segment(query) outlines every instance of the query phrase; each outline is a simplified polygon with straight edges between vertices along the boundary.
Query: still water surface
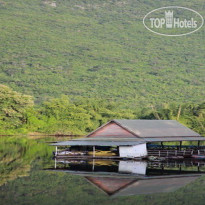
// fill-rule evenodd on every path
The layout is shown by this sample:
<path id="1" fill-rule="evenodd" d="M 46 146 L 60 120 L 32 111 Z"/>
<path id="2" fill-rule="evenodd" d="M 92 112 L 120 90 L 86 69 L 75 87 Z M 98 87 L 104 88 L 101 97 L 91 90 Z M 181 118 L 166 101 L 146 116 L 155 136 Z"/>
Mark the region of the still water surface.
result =
<path id="1" fill-rule="evenodd" d="M 205 166 L 204 161 L 184 161 L 178 162 L 174 161 L 163 163 L 162 162 L 132 161 L 91 160 L 87 161 L 83 160 L 77 160 L 53 159 L 52 152 L 54 148 L 45 143 L 49 141 L 63 140 L 54 138 L 34 139 L 29 139 L 25 137 L 1 137 L 0 142 L 0 204 L 7 205 L 20 204 L 47 204 L 52 205 L 63 204 L 80 204 L 84 205 L 89 204 L 121 204 L 160 205 L 169 204 L 184 205 L 205 204 L 205 176 L 202 175 L 205 173 Z"/>

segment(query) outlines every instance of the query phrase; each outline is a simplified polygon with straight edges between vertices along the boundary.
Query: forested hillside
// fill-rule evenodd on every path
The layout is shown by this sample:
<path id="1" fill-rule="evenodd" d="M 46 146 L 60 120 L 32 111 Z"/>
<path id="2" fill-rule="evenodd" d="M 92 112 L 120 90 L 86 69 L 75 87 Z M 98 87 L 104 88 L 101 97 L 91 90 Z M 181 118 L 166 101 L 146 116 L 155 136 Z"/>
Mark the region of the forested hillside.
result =
<path id="1" fill-rule="evenodd" d="M 197 10 L 200 14 L 205 15 L 205 4 L 203 0 L 191 1 L 173 0 L 160 1 L 126 0 L 102 0 L 59 0 L 55 1 L 49 0 L 0 0 L 0 82 L 22 93 L 33 96 L 37 104 L 47 100 L 48 96 L 59 97 L 63 94 L 75 100 L 80 96 L 87 98 L 110 100 L 115 101 L 123 107 L 134 108 L 152 104 L 173 103 L 201 103 L 204 99 L 205 92 L 204 88 L 205 82 L 205 75 L 204 70 L 205 60 L 204 56 L 205 48 L 204 27 L 192 35 L 180 37 L 165 37 L 153 34 L 144 28 L 142 20 L 146 13 L 156 8 L 164 6 L 177 5 L 188 7 Z"/>
<path id="2" fill-rule="evenodd" d="M 78 101 L 73 101 L 68 98 L 68 96 L 63 95 L 59 98 L 53 98 L 41 103 L 40 105 L 35 105 L 31 96 L 21 94 L 12 90 L 8 87 L 0 84 L 0 135 L 23 133 L 25 134 L 33 132 L 55 134 L 83 135 L 94 130 L 98 127 L 112 119 L 166 119 L 177 120 L 187 126 L 205 136 L 205 103 L 195 104 L 188 103 L 182 104 L 171 103 L 167 104 L 162 104 L 159 106 L 155 106 L 145 107 L 140 110 L 138 108 L 134 109 L 125 109 L 119 108 L 117 103 L 111 101 L 91 99 L 78 99 Z"/>

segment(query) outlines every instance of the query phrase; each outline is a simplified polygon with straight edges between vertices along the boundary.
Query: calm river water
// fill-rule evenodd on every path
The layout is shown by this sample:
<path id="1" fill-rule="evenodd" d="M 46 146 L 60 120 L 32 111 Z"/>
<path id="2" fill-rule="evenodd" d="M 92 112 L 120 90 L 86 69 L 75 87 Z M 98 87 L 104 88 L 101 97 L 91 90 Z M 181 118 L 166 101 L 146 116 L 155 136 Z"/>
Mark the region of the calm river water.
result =
<path id="1" fill-rule="evenodd" d="M 131 204 L 136 205 L 195 205 L 205 204 L 205 161 L 173 161 L 165 162 L 131 161 L 91 160 L 87 161 L 83 160 L 77 160 L 53 159 L 53 155 L 54 147 L 49 146 L 48 142 L 61 140 L 63 139 L 49 137 L 42 139 L 30 139 L 20 136 L 18 137 L 0 137 L 0 205 L 19 205 L 23 204 L 28 205 L 44 204 L 53 205 L 69 205 L 104 204 L 121 205 Z"/>

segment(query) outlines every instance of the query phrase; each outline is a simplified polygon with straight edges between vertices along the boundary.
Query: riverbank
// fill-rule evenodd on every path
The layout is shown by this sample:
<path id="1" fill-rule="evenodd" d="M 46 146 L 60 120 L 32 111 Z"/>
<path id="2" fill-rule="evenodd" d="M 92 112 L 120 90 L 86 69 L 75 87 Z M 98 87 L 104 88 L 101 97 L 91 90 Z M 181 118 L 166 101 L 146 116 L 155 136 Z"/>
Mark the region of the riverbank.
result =
<path id="1" fill-rule="evenodd" d="M 0 135 L 0 137 L 7 137 L 5 136 L 12 137 L 27 137 L 29 139 L 43 139 L 53 137 L 59 139 L 59 141 L 62 139 L 71 139 L 83 137 L 85 135 L 76 135 L 60 134 L 53 134 L 37 133 L 30 133 L 26 134 L 18 134 L 4 135 Z"/>

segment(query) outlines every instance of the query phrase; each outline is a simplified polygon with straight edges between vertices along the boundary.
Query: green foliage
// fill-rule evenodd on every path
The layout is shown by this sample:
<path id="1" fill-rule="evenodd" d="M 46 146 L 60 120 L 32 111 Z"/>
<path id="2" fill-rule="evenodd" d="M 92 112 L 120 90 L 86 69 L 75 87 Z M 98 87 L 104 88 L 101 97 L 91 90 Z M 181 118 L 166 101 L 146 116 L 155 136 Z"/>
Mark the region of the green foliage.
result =
<path id="1" fill-rule="evenodd" d="M 119 112 L 112 103 L 108 103 L 100 101 L 91 101 L 83 102 L 79 101 L 75 103 L 69 101 L 68 96 L 63 96 L 57 99 L 52 99 L 42 104 L 42 107 L 38 109 L 38 118 L 42 121 L 46 122 L 43 127 L 35 131 L 50 133 L 54 133 L 56 132 L 59 134 L 85 134 L 91 131 L 111 119 L 121 117 L 130 117 L 134 118 L 133 113 Z M 29 123 L 32 124 L 29 119 L 28 120 Z"/>
<path id="2" fill-rule="evenodd" d="M 1 132 L 2 127 L 5 129 L 18 129 L 25 121 L 24 115 L 27 109 L 33 106 L 33 101 L 31 96 L 21 94 L 11 90 L 11 89 L 6 86 L 2 85 L 0 85 L 0 122 L 1 128 L 0 127 Z"/>
<path id="3" fill-rule="evenodd" d="M 124 1 L 81 0 L 75 1 L 68 0 L 56 1 L 56 7 L 51 4 L 52 0 L 0 0 L 0 30 L 0 75 L 1 83 L 10 86 L 17 91 L 31 95 L 35 97 L 36 102 L 43 102 L 49 96 L 58 98 L 61 94 L 68 95 L 72 100 L 81 96 L 85 98 L 97 98 L 116 101 L 122 106 L 132 108 L 145 106 L 151 103 L 158 104 L 170 102 L 183 103 L 200 103 L 205 95 L 204 86 L 204 66 L 205 62 L 204 53 L 205 49 L 204 27 L 192 35 L 174 38 L 159 36 L 148 31 L 143 25 L 142 20 L 145 15 L 153 9 L 169 5 L 171 1 L 138 1 L 134 0 Z M 204 17 L 203 0 L 192 1 L 174 0 L 171 4 L 183 6 L 194 9 Z"/>
<path id="4" fill-rule="evenodd" d="M 93 130 L 112 119 L 170 119 L 177 120 L 203 135 L 205 135 L 205 102 L 198 105 L 190 104 L 184 104 L 180 105 L 174 104 L 164 104 L 160 106 L 150 106 L 140 110 L 138 109 L 123 109 L 115 102 L 102 100 L 78 98 L 78 100 L 74 101 L 69 100 L 68 96 L 63 95 L 59 98 L 50 99 L 37 106 L 33 106 L 32 97 L 23 95 L 13 91 L 9 88 L 1 85 L 0 90 L 1 94 L 0 109 L 1 116 L 0 123 L 1 127 L 0 130 L 0 134 L 4 134 L 36 132 L 52 134 L 68 134 L 83 135 Z"/>
<path id="5" fill-rule="evenodd" d="M 161 106 L 153 107 L 152 105 L 150 109 L 143 109 L 141 113 L 142 117 L 142 118 L 153 119 L 162 119 L 166 120 L 169 119 L 173 120 L 177 120 L 186 126 L 205 136 L 205 103 L 202 103 L 198 105 L 190 104 L 186 103 L 188 104 L 183 104 L 179 105 L 175 104 L 165 104 Z"/>

